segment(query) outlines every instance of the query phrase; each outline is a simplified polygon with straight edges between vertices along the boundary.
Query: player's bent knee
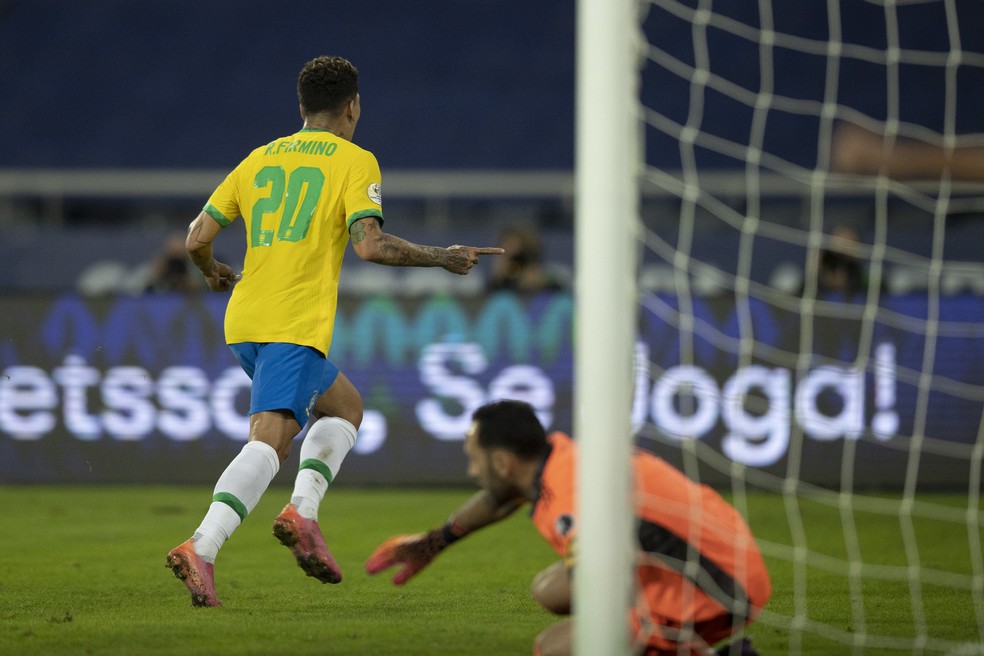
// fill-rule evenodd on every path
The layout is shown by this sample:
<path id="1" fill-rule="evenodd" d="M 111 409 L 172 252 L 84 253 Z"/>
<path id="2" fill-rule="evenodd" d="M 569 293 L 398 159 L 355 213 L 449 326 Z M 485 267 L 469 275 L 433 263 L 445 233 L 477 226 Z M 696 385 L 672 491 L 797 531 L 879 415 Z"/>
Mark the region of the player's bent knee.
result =
<path id="1" fill-rule="evenodd" d="M 550 612 L 559 615 L 569 615 L 571 608 L 571 597 L 570 574 L 563 562 L 557 562 L 538 573 L 534 578 L 531 587 L 532 596 L 541 606 Z"/>
<path id="2" fill-rule="evenodd" d="M 361 395 L 352 383 L 340 372 L 331 386 L 317 400 L 311 414 L 316 419 L 328 416 L 338 417 L 349 422 L 358 430 L 362 422 L 364 411 L 364 405 Z"/>

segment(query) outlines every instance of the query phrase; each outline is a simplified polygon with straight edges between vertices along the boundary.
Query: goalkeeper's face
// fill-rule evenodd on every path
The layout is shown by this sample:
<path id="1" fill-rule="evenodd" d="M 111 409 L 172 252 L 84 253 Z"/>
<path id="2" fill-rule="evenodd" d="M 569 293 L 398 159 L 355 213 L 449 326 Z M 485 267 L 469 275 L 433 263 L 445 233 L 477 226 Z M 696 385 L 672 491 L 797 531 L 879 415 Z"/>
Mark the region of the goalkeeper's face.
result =
<path id="1" fill-rule="evenodd" d="M 521 488 L 509 477 L 513 469 L 510 464 L 512 454 L 503 449 L 485 449 L 478 443 L 478 423 L 474 421 L 466 435 L 464 449 L 468 462 L 467 473 L 479 486 L 487 492 L 500 504 L 519 498 L 523 496 Z"/>

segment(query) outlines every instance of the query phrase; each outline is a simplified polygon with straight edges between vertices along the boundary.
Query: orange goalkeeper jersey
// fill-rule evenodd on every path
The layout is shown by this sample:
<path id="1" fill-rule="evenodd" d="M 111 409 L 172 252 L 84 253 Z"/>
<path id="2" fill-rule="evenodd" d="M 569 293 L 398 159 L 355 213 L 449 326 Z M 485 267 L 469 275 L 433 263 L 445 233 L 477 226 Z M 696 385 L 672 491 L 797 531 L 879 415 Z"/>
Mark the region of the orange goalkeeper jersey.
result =
<path id="1" fill-rule="evenodd" d="M 746 523 L 740 514 L 713 489 L 693 482 L 677 469 L 652 454 L 637 450 L 632 459 L 638 529 L 637 602 L 633 614 L 633 625 L 650 643 L 666 645 L 659 627 L 685 625 L 729 616 L 736 617 L 738 626 L 755 617 L 771 595 L 771 584 L 762 556 Z M 564 433 L 552 433 L 549 438 L 553 448 L 541 471 L 538 497 L 533 506 L 532 519 L 539 531 L 557 553 L 573 566 L 578 528 L 575 510 L 576 495 L 577 445 Z"/>

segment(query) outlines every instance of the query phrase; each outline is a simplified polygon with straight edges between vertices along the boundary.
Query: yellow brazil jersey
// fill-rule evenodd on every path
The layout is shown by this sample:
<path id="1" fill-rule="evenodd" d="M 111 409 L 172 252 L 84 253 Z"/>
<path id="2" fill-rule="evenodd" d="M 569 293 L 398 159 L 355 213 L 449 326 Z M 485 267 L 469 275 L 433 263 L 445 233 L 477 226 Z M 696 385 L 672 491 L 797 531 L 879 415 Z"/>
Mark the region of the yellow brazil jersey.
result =
<path id="1" fill-rule="evenodd" d="M 223 227 L 240 216 L 244 218 L 247 246 L 242 278 L 235 286 L 225 313 L 226 342 L 284 342 L 310 346 L 327 355 L 331 342 L 341 264 L 349 236 L 348 229 L 356 219 L 374 215 L 382 221 L 379 166 L 373 154 L 326 131 L 305 129 L 297 133 L 274 141 L 253 151 L 231 172 L 210 197 L 204 210 Z"/>

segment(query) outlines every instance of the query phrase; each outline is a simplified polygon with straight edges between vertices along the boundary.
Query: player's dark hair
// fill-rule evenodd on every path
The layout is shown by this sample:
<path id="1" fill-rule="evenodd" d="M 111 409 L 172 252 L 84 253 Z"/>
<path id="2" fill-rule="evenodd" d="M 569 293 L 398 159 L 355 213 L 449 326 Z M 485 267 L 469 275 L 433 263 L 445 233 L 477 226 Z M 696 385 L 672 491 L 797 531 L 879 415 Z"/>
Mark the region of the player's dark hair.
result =
<path id="1" fill-rule="evenodd" d="M 352 63 L 342 57 L 334 56 L 320 56 L 306 63 L 299 74 L 297 85 L 299 101 L 305 112 L 311 114 L 327 112 L 334 116 L 339 115 L 348 102 L 356 97 L 358 90 L 358 71 Z"/>
<path id="2" fill-rule="evenodd" d="M 524 402 L 515 400 L 502 400 L 484 405 L 473 413 L 472 418 L 477 424 L 477 440 L 480 447 L 486 450 L 500 448 L 507 450 L 526 460 L 540 459 L 549 449 L 545 431 L 530 405 Z"/>

